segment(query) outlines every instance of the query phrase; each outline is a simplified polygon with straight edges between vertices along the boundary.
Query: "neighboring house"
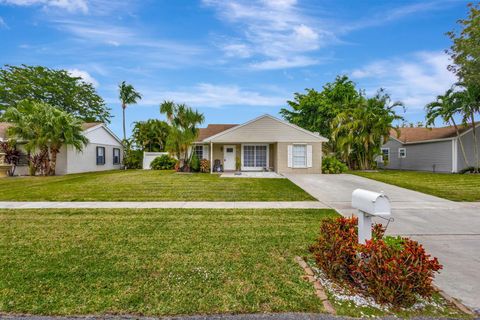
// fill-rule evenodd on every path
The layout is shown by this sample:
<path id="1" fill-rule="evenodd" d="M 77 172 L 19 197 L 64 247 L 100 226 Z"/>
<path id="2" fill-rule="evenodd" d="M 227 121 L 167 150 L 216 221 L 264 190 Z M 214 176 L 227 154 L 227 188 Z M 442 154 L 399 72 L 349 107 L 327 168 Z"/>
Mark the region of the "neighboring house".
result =
<path id="1" fill-rule="evenodd" d="M 123 155 L 123 147 L 120 139 L 103 123 L 83 123 L 83 132 L 89 143 L 79 152 L 70 146 L 63 146 L 58 154 L 56 168 L 56 174 L 61 175 L 75 173 L 120 169 Z M 7 141 L 7 128 L 12 125 L 8 123 L 0 123 L 0 141 Z M 27 175 L 29 171 L 27 161 L 23 160 L 20 165 L 16 170 L 16 174 L 23 175 Z M 22 143 L 18 142 L 19 149 L 22 150 Z"/>
<path id="2" fill-rule="evenodd" d="M 395 130 L 391 130 L 390 139 L 382 147 L 382 156 L 379 160 L 379 165 L 387 169 L 395 169 L 440 172 L 450 172 L 454 173 L 459 171 L 467 166 L 464 160 L 456 133 L 455 129 L 452 125 L 448 127 L 434 128 L 399 128 L 399 136 Z M 459 127 L 460 138 L 463 143 L 467 157 L 470 166 L 474 166 L 475 158 L 473 149 L 474 143 L 472 126 L 468 127 Z M 480 123 L 476 128 L 480 151 Z"/>
<path id="3" fill-rule="evenodd" d="M 212 173 L 216 161 L 221 164 L 224 171 L 236 171 L 238 162 L 241 171 L 273 171 L 279 173 L 321 173 L 322 157 L 322 143 L 329 140 L 316 133 L 304 129 L 269 115 L 264 115 L 240 125 L 232 124 L 211 124 L 200 130 L 197 140 L 192 147 L 199 159 L 210 159 Z"/>

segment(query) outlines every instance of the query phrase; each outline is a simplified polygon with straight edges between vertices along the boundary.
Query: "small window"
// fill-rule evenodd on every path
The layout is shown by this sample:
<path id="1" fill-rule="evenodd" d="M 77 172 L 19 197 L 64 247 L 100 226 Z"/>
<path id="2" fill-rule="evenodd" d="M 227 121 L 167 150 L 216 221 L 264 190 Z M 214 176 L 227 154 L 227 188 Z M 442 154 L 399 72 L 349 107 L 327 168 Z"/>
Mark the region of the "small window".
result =
<path id="1" fill-rule="evenodd" d="M 381 158 L 382 162 L 387 162 L 389 161 L 390 153 L 390 149 L 388 148 L 382 148 L 381 151 L 382 153 Z"/>
<path id="2" fill-rule="evenodd" d="M 228 153 L 233 153 L 233 148 L 229 147 L 231 148 L 227 148 L 226 151 Z"/>
<path id="3" fill-rule="evenodd" d="M 113 164 L 115 165 L 119 165 L 120 163 L 120 149 L 116 148 L 114 148 L 113 151 Z"/>
<path id="4" fill-rule="evenodd" d="M 307 146 L 305 145 L 293 145 L 293 167 L 296 168 L 306 168 L 307 166 Z"/>
<path id="5" fill-rule="evenodd" d="M 103 147 L 96 147 L 96 164 L 99 165 L 104 165 L 105 163 L 105 148 Z"/>
<path id="6" fill-rule="evenodd" d="M 201 145 L 197 145 L 195 146 L 194 147 L 194 151 L 198 159 L 202 160 L 204 158 L 203 155 L 203 146 Z"/>
<path id="7" fill-rule="evenodd" d="M 406 148 L 400 148 L 398 149 L 399 151 L 398 155 L 399 157 L 400 158 L 406 158 Z"/>

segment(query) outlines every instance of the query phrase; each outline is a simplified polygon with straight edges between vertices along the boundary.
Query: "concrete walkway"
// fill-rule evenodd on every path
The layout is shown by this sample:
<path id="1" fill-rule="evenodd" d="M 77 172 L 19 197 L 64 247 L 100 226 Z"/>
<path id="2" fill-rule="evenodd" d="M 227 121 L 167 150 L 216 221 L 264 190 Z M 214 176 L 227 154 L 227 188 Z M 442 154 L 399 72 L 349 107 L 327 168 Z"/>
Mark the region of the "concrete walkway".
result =
<path id="1" fill-rule="evenodd" d="M 274 202 L 209 202 L 190 202 L 182 201 L 178 202 L 167 201 L 163 202 L 0 202 L 0 209 L 91 209 L 110 209 L 114 208 L 118 209 L 122 208 L 131 209 L 164 208 L 175 208 L 216 209 L 312 209 L 329 208 L 326 204 L 316 201 L 304 201 L 284 202 L 280 201 Z"/>
<path id="2" fill-rule="evenodd" d="M 347 174 L 337 175 L 309 175 L 287 174 L 287 178 L 328 206 L 347 216 L 351 215 L 356 211 L 350 206 L 352 190 L 359 188 L 380 192 L 382 191 L 390 198 L 392 207 L 392 215 L 394 220 L 387 229 L 387 234 L 409 236 L 423 244 L 428 252 L 437 257 L 444 268 L 436 278 L 437 285 L 450 295 L 459 299 L 466 305 L 479 312 L 480 306 L 480 209 L 479 203 L 461 203 L 447 200 L 361 177 Z M 377 220 L 385 225 L 384 220 Z"/>

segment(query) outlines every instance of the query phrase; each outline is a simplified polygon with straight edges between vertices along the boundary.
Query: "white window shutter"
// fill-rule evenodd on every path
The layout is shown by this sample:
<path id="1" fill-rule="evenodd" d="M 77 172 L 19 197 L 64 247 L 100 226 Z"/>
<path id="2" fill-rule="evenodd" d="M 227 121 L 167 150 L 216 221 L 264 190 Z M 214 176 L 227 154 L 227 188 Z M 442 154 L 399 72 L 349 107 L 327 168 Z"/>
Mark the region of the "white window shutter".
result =
<path id="1" fill-rule="evenodd" d="M 307 145 L 307 167 L 310 168 L 312 167 L 312 145 Z"/>
<path id="2" fill-rule="evenodd" d="M 210 155 L 209 151 L 209 147 L 208 145 L 204 145 L 203 148 L 203 158 L 209 160 Z"/>
<path id="3" fill-rule="evenodd" d="M 291 168 L 293 167 L 293 145 L 288 145 L 288 167 Z"/>

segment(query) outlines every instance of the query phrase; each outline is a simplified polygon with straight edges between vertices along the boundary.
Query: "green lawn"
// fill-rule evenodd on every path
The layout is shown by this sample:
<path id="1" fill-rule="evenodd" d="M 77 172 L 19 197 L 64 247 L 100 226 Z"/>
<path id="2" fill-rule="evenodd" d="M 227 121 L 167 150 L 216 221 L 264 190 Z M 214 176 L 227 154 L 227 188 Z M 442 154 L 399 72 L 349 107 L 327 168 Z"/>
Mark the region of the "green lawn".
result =
<path id="1" fill-rule="evenodd" d="M 6 178 L 1 180 L 0 193 L 0 201 L 303 201 L 315 199 L 300 188 L 287 179 L 233 178 L 221 178 L 217 175 L 205 174 L 177 174 L 171 171 L 157 171 L 130 170 L 89 173 L 50 177 L 26 177 Z"/>
<path id="2" fill-rule="evenodd" d="M 21 313 L 51 315 L 98 314 L 136 314 L 153 315 L 272 312 L 290 311 L 323 312 L 321 303 L 314 293 L 312 285 L 301 278 L 303 271 L 294 260 L 294 256 L 308 254 L 307 247 L 314 239 L 322 218 L 337 215 L 333 210 L 226 210 L 163 209 L 121 210 L 0 210 L 0 313 Z"/>
<path id="3" fill-rule="evenodd" d="M 372 179 L 425 193 L 455 201 L 480 201 L 480 175 L 466 174 L 448 174 L 408 171 L 387 170 L 376 172 L 366 172 L 354 171 L 350 173 Z"/>

